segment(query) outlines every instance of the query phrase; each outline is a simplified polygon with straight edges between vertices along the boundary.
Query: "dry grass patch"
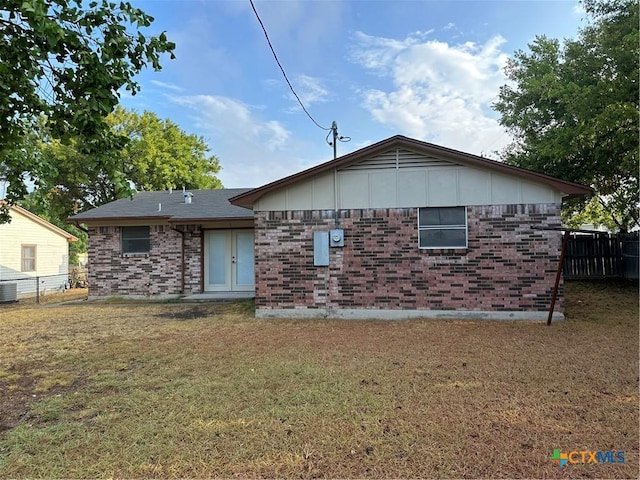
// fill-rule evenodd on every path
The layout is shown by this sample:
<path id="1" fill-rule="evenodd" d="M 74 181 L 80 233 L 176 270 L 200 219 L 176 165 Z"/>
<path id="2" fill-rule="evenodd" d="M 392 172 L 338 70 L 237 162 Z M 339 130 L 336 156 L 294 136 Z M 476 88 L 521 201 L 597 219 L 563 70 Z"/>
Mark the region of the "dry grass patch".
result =
<path id="1" fill-rule="evenodd" d="M 0 477 L 525 477 L 547 478 L 598 477 L 634 478 L 638 471 L 638 286 L 620 284 L 594 285 L 570 283 L 566 286 L 568 321 L 546 327 L 544 323 L 432 321 L 380 322 L 253 320 L 246 304 L 87 304 L 52 307 L 0 309 L 0 439 Z M 553 450 L 625 450 L 626 464 L 570 465 L 560 469 L 547 459 Z"/>
<path id="2" fill-rule="evenodd" d="M 40 305 L 49 304 L 56 304 L 69 301 L 82 300 L 87 299 L 88 293 L 88 288 L 74 288 L 67 290 L 50 292 L 52 293 L 41 294 L 40 299 Z M 2 315 L 2 310 L 10 307 L 15 308 L 26 307 L 30 307 L 38 304 L 37 297 L 34 292 L 34 295 L 22 298 L 16 303 L 8 306 L 0 304 L 0 315 Z"/>

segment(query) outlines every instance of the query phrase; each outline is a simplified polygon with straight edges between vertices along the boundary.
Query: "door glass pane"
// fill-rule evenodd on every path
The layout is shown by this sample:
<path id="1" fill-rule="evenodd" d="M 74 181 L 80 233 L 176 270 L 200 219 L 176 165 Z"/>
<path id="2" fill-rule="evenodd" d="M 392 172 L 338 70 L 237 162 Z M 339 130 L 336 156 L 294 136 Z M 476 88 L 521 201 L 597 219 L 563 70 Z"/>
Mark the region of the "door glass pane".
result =
<path id="1" fill-rule="evenodd" d="M 254 257 L 253 232 L 249 231 L 238 231 L 236 234 L 236 281 L 237 285 L 254 285 Z"/>
<path id="2" fill-rule="evenodd" d="M 227 282 L 227 237 L 226 233 L 212 232 L 209 235 L 209 263 L 208 268 L 210 285 L 225 285 Z"/>

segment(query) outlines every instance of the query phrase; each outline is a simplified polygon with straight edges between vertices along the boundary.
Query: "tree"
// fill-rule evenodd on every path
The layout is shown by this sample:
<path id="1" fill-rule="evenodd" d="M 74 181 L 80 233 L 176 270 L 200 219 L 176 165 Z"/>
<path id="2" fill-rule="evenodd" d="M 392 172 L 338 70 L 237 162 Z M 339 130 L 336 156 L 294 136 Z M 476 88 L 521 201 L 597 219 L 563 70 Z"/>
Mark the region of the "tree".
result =
<path id="1" fill-rule="evenodd" d="M 134 94 L 141 88 L 134 78 L 147 64 L 160 71 L 160 55 L 168 52 L 173 59 L 174 44 L 168 41 L 164 32 L 157 36 L 145 37 L 141 30 L 151 25 L 153 18 L 127 2 L 92 1 L 87 4 L 81 0 L 4 0 L 0 6 L 0 129 L 0 170 L 9 184 L 6 200 L 13 202 L 26 194 L 26 183 L 30 177 L 35 180 L 48 174 L 51 166 L 44 157 L 34 157 L 24 151 L 25 140 L 37 125 L 41 115 L 47 117 L 50 135 L 64 143 L 81 138 L 81 147 L 86 152 L 99 152 L 123 146 L 123 139 L 114 134 L 104 119 L 119 102 L 119 91 L 123 88 Z"/>
<path id="2" fill-rule="evenodd" d="M 604 227 L 610 231 L 616 231 L 620 229 L 614 221 L 609 212 L 605 211 L 603 204 L 599 201 L 597 197 L 592 197 L 584 206 L 580 212 L 563 212 L 562 219 L 564 224 L 568 227 L 578 229 L 582 227 L 586 224 L 592 224 L 595 228 Z"/>
<path id="3" fill-rule="evenodd" d="M 85 153 L 79 140 L 72 140 L 66 144 L 49 137 L 45 123 L 40 124 L 40 137 L 33 149 L 36 157 L 42 158 L 44 163 L 53 166 L 46 178 L 40 179 L 35 189 L 28 197 L 29 204 L 35 213 L 44 215 L 59 225 L 77 211 L 83 211 L 129 195 L 130 190 L 161 190 L 172 188 L 206 189 L 221 188 L 221 181 L 214 175 L 220 171 L 219 161 L 214 155 L 207 155 L 209 149 L 203 138 L 186 133 L 170 120 L 162 120 L 149 111 L 141 114 L 118 107 L 114 112 L 105 118 L 112 131 L 128 140 L 123 148 L 101 154 Z"/>
<path id="4" fill-rule="evenodd" d="M 501 124 L 509 129 L 515 140 L 502 154 L 506 162 L 593 187 L 595 198 L 602 208 L 594 208 L 593 212 L 604 212 L 621 232 L 639 224 L 638 145 L 640 107 L 638 103 L 639 9 L 637 0 L 614 0 L 608 1 L 586 0 L 582 3 L 591 19 L 590 25 L 580 30 L 578 40 L 565 40 L 562 46 L 558 40 L 539 35 L 529 46 L 529 52 L 520 51 L 507 63 L 506 74 L 511 83 L 501 87 L 495 108 L 501 115 Z M 568 218 L 582 211 L 591 198 L 566 203 Z"/>
<path id="5" fill-rule="evenodd" d="M 206 156 L 209 148 L 202 137 L 186 133 L 170 120 L 161 120 L 153 113 L 146 111 L 142 115 L 117 107 L 115 112 L 107 117 L 107 122 L 115 132 L 129 139 L 127 146 L 119 153 L 121 170 L 127 181 L 131 183 L 139 190 L 159 190 L 182 187 L 193 189 L 205 189 L 222 188 L 222 183 L 213 175 L 220 171 L 219 160 L 214 156 Z"/>

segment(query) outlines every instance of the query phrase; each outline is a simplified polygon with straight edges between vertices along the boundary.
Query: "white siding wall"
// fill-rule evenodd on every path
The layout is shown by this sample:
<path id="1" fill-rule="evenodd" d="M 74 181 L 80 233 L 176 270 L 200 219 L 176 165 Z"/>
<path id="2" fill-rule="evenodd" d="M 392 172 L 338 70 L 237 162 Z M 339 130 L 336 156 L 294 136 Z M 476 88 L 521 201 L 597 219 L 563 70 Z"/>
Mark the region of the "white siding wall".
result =
<path id="1" fill-rule="evenodd" d="M 337 201 L 339 209 L 368 208 L 402 208 L 428 206 L 455 206 L 539 203 L 561 203 L 561 193 L 545 184 L 530 182 L 519 177 L 471 167 L 405 150 L 391 150 L 380 155 L 366 159 L 338 170 L 324 173 L 316 177 L 287 186 L 266 195 L 259 200 L 253 208 L 258 211 L 334 209 L 336 204 L 334 185 L 337 184 Z"/>
<path id="2" fill-rule="evenodd" d="M 260 211 L 297 210 L 315 210 L 334 209 L 335 201 L 334 178 L 334 172 L 324 173 L 313 178 L 303 181 L 294 184 L 266 195 L 259 200 L 253 210 Z"/>
<path id="3" fill-rule="evenodd" d="M 56 276 L 49 279 L 42 279 L 41 287 L 49 290 L 62 287 L 68 276 L 68 243 L 67 239 L 26 217 L 15 210 L 11 210 L 12 222 L 7 224 L 0 224 L 0 280 L 22 279 L 30 277 Z M 21 272 L 21 245 L 36 245 L 36 271 L 27 272 Z M 18 282 L 18 294 L 30 293 L 35 291 L 35 280 Z"/>

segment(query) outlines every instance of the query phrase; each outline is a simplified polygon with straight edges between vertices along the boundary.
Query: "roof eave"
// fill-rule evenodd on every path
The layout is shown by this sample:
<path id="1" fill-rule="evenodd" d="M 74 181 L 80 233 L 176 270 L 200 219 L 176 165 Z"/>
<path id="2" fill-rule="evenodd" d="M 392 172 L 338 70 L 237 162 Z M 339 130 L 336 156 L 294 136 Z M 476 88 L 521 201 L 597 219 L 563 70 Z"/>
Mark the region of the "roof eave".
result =
<path id="1" fill-rule="evenodd" d="M 563 199 L 567 199 L 580 198 L 593 193 L 593 189 L 589 188 L 588 188 L 586 192 L 582 192 L 566 193 L 563 197 Z"/>
<path id="2" fill-rule="evenodd" d="M 43 227 L 67 239 L 68 242 L 73 242 L 78 241 L 78 238 L 53 224 L 43 219 L 37 215 L 23 208 L 18 205 L 9 205 L 9 209 L 12 209 L 42 226 Z"/>
<path id="3" fill-rule="evenodd" d="M 166 221 L 171 224 L 184 224 L 198 222 L 224 221 L 253 220 L 253 216 L 211 217 L 194 217 L 190 218 L 169 216 L 151 216 L 121 217 L 104 217 L 84 219 L 78 219 L 74 217 L 68 217 L 67 222 L 74 224 L 86 224 L 106 222 L 133 221 Z"/>
<path id="4" fill-rule="evenodd" d="M 374 152 L 383 150 L 392 145 L 407 146 L 432 153 L 435 152 L 456 161 L 515 175 L 519 177 L 545 183 L 572 197 L 579 197 L 591 193 L 592 189 L 579 184 L 569 182 L 547 175 L 463 152 L 398 135 L 387 139 L 359 150 L 330 161 L 256 188 L 242 194 L 229 198 L 229 202 L 234 205 L 246 208 L 252 208 L 255 202 L 266 193 L 280 187 L 286 186 L 295 182 L 358 160 Z"/>
<path id="5" fill-rule="evenodd" d="M 253 216 L 236 216 L 234 217 L 211 217 L 189 218 L 173 218 L 169 219 L 169 223 L 174 224 L 185 224 L 197 222 L 202 222 L 225 221 L 234 221 L 249 220 L 253 221 Z"/>
<path id="6" fill-rule="evenodd" d="M 104 217 L 82 218 L 77 218 L 74 216 L 68 218 L 67 222 L 78 225 L 79 224 L 87 224 L 108 221 L 138 221 L 161 220 L 169 220 L 172 216 L 148 216 L 126 217 L 118 216 L 120 217 Z"/>

